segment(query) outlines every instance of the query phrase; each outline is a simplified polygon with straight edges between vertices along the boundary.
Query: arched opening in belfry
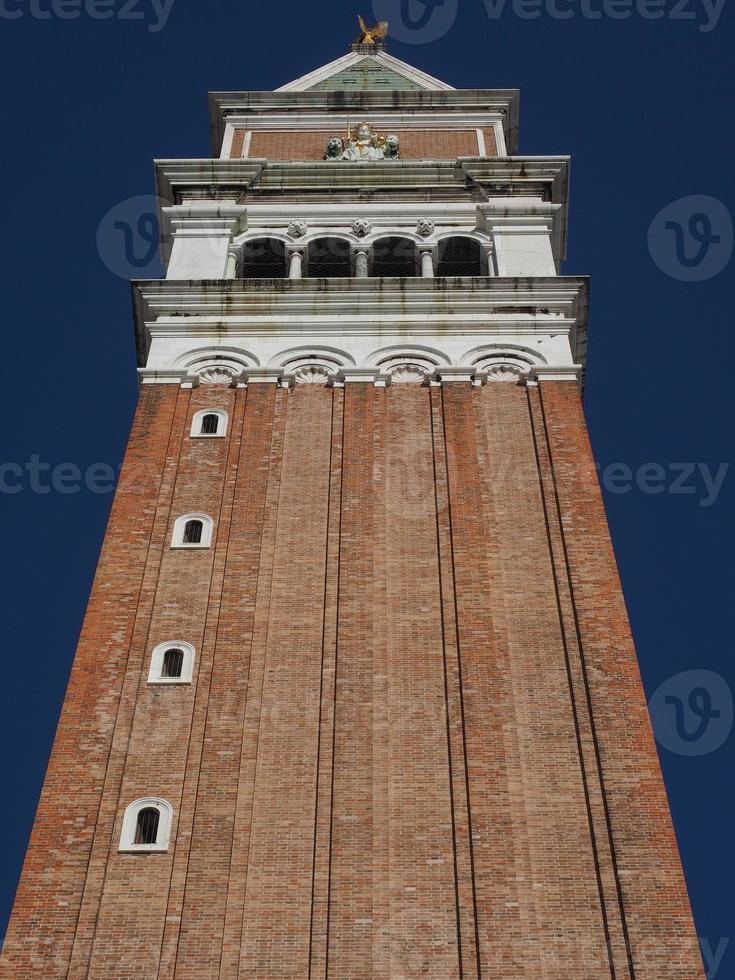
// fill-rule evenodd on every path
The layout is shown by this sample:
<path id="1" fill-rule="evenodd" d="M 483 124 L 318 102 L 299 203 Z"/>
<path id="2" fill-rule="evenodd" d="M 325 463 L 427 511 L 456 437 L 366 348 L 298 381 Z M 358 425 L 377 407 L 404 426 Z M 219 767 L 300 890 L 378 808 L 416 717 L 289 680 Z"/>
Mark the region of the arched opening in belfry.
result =
<path id="1" fill-rule="evenodd" d="M 285 278 L 287 274 L 285 248 L 283 242 L 277 239 L 269 238 L 261 238 L 248 241 L 244 247 L 240 264 L 240 278 L 249 279 L 253 278 L 276 279 Z"/>
<path id="2" fill-rule="evenodd" d="M 402 237 L 389 237 L 377 240 L 373 247 L 373 263 L 372 276 L 377 277 L 416 277 L 417 273 L 416 258 L 416 248 L 414 242 L 410 239 Z"/>
<path id="3" fill-rule="evenodd" d="M 439 245 L 438 260 L 436 272 L 436 277 L 475 277 L 484 275 L 483 268 L 481 246 L 477 240 L 464 236 L 456 236 L 443 240 Z"/>
<path id="4" fill-rule="evenodd" d="M 334 237 L 326 237 L 313 240 L 310 244 L 308 251 L 308 278 L 347 278 L 351 276 L 351 266 L 350 247 L 348 242 Z"/>

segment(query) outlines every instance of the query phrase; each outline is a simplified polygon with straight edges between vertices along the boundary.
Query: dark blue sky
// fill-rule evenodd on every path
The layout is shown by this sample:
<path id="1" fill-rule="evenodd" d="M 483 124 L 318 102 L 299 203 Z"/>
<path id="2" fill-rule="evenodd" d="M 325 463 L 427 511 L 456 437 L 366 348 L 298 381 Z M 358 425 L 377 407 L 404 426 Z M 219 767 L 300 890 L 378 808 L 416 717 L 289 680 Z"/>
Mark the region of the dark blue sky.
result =
<path id="1" fill-rule="evenodd" d="M 718 493 L 706 487 L 731 456 L 733 418 L 731 328 L 732 259 L 713 277 L 728 256 L 728 212 L 732 211 L 733 0 L 717 17 L 702 3 L 661 0 L 664 18 L 645 19 L 654 8 L 631 7 L 627 19 L 611 18 L 627 2 L 557 0 L 568 19 L 555 18 L 552 0 L 537 0 L 539 10 L 481 0 L 447 1 L 416 44 L 391 42 L 390 52 L 460 87 L 521 88 L 521 154 L 573 154 L 569 256 L 564 272 L 592 275 L 587 409 L 594 449 L 610 489 L 606 501 L 648 696 L 664 682 L 661 757 L 700 936 L 713 948 L 732 932 L 733 831 L 735 736 L 729 732 L 727 689 L 733 686 L 733 583 L 730 537 L 734 474 L 728 473 Z M 256 4 L 232 0 L 175 0 L 164 26 L 148 0 L 134 0 L 143 19 L 95 19 L 82 0 L 79 18 L 62 20 L 45 0 L 0 0 L 0 66 L 2 93 L 4 383 L 5 419 L 0 461 L 29 469 L 2 469 L 6 619 L 0 719 L 5 807 L 0 808 L 0 930 L 4 927 L 27 839 L 111 500 L 111 493 L 59 492 L 74 483 L 74 471 L 47 493 L 51 470 L 30 471 L 34 465 L 73 463 L 85 474 L 95 462 L 118 466 L 137 396 L 129 285 L 103 264 L 96 239 L 101 219 L 118 203 L 153 191 L 152 157 L 207 157 L 210 153 L 206 92 L 218 89 L 271 89 L 342 54 L 356 32 L 355 15 L 373 19 L 372 1 Z M 724 210 L 702 201 L 677 203 L 652 240 L 662 272 L 649 251 L 648 228 L 660 209 L 692 194 L 717 198 Z M 376 0 L 402 35 L 400 0 Z M 675 702 L 695 708 L 681 732 L 675 728 Z M 717 977 L 735 977 L 735 949 L 727 950 Z M 672 246 L 678 227 L 686 237 L 682 263 Z M 711 711 L 721 712 L 699 741 L 690 734 L 708 727 Z M 689 477 L 678 464 L 707 464 Z M 675 679 L 691 669 L 712 673 Z M 662 466 L 648 479 L 647 462 Z M 118 14 L 123 0 L 109 0 Z"/>

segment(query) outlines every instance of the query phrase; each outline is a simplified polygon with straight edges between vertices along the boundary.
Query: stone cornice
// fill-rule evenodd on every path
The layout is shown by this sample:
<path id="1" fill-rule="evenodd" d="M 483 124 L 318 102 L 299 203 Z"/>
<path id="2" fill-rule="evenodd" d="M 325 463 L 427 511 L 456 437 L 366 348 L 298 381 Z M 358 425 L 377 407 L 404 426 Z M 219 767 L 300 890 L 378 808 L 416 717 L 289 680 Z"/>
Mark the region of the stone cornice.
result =
<path id="1" fill-rule="evenodd" d="M 441 366 L 426 374 L 424 384 L 440 385 L 457 383 L 476 386 L 482 386 L 494 380 L 491 371 L 474 369 L 470 366 Z M 267 368 L 249 367 L 236 374 L 226 383 L 228 387 L 243 387 L 253 384 L 275 384 L 285 387 L 292 387 L 299 382 L 296 372 L 285 372 L 279 368 Z M 533 386 L 545 381 L 579 382 L 583 371 L 582 364 L 567 365 L 548 365 L 519 372 L 515 383 Z M 138 376 L 141 384 L 154 384 L 177 385 L 183 388 L 198 388 L 202 380 L 200 375 L 185 368 L 138 368 Z M 378 368 L 357 367 L 339 369 L 322 382 L 330 386 L 342 386 L 355 383 L 371 384 L 377 387 L 389 387 L 392 382 L 392 374 L 381 372 Z"/>
<path id="2" fill-rule="evenodd" d="M 387 164 L 348 166 L 326 162 L 273 163 L 262 159 L 232 160 L 156 160 L 155 165 L 158 198 L 161 205 L 179 205 L 182 198 L 202 196 L 201 206 L 212 205 L 213 188 L 222 200 L 216 202 L 219 207 L 247 202 L 263 207 L 271 200 L 276 207 L 288 203 L 288 193 L 294 194 L 294 209 L 308 201 L 313 205 L 335 200 L 338 196 L 369 189 L 379 205 L 382 193 L 393 190 L 409 193 L 419 189 L 423 197 L 435 187 L 440 194 L 439 203 L 444 206 L 453 199 L 457 203 L 494 205 L 493 198 L 536 198 L 562 207 L 555 225 L 559 257 L 565 258 L 567 217 L 569 157 L 565 156 L 462 158 L 455 161 L 400 161 Z M 167 251 L 170 230 L 166 215 L 162 213 L 160 224 L 164 255 Z M 199 200 L 187 206 L 200 207 Z M 506 203 L 509 215 L 514 205 Z"/>
<path id="3" fill-rule="evenodd" d="M 385 188 L 398 187 L 402 189 L 440 187 L 443 191 L 454 186 L 459 198 L 466 197 L 473 181 L 491 196 L 508 196 L 512 192 L 525 196 L 533 196 L 546 189 L 548 199 L 554 203 L 566 203 L 569 156 L 534 156 L 492 158 L 464 157 L 457 160 L 431 161 L 400 161 L 349 166 L 328 161 L 294 162 L 270 161 L 263 159 L 159 159 L 154 162 L 159 197 L 167 204 L 179 204 L 182 192 L 215 188 L 221 193 L 230 193 L 235 197 L 246 192 L 262 194 L 271 189 L 280 193 L 307 189 L 326 193 L 349 189 L 380 191 Z"/>
<path id="4" fill-rule="evenodd" d="M 426 112 L 417 111 L 407 112 L 385 109 L 370 111 L 370 121 L 376 129 L 411 129 L 426 130 L 489 127 L 503 118 L 501 112 L 473 109 Z M 296 110 L 289 113 L 270 113 L 266 115 L 255 113 L 234 113 L 227 116 L 227 122 L 235 127 L 260 131 L 284 130 L 345 132 L 350 121 L 354 122 L 354 116 L 347 111 L 333 112 L 312 112 L 306 113 Z"/>
<path id="5" fill-rule="evenodd" d="M 233 235 L 246 229 L 247 207 L 213 202 L 197 202 L 193 204 L 163 207 L 160 212 L 171 230 L 179 233 L 200 235 L 226 232 Z"/>
<path id="6" fill-rule="evenodd" d="M 568 334 L 575 361 L 585 363 L 588 279 L 581 277 L 514 278 L 493 277 L 468 279 L 339 279 L 181 281 L 176 279 L 133 282 L 136 332 L 140 365 L 144 364 L 151 333 L 203 338 L 228 331 L 243 336 L 267 333 L 277 329 L 296 331 L 303 335 L 377 334 L 397 329 L 429 336 L 489 334 L 512 331 L 519 335 Z"/>

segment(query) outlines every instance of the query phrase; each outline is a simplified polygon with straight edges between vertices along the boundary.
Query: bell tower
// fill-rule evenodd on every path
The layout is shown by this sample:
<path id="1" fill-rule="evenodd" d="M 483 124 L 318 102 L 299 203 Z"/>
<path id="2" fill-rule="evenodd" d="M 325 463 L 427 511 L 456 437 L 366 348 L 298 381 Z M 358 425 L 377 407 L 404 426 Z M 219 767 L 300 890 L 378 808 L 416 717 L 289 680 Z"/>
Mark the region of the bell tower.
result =
<path id="1" fill-rule="evenodd" d="M 567 235 L 568 157 L 518 155 L 518 91 L 457 89 L 393 57 L 385 48 L 385 27 L 361 25 L 361 36 L 344 57 L 274 91 L 211 94 L 212 159 L 156 162 L 165 279 L 133 283 L 140 384 L 139 402 L 3 953 L 6 976 L 16 978 L 404 978 L 692 980 L 704 974 L 582 410 L 589 281 L 560 273 Z"/>

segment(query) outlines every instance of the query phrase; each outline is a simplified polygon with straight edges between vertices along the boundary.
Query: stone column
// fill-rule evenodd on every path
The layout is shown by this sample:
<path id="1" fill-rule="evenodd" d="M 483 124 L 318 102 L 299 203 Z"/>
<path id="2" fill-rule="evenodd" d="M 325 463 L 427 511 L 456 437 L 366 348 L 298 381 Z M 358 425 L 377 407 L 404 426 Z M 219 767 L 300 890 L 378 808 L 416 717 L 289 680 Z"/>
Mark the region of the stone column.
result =
<path id="1" fill-rule="evenodd" d="M 422 279 L 433 279 L 436 274 L 436 262 L 439 249 L 437 245 L 418 245 L 419 261 L 419 265 Z"/>
<path id="2" fill-rule="evenodd" d="M 369 274 L 369 260 L 367 251 L 362 250 L 355 253 L 355 274 L 356 278 L 368 278 Z"/>
<path id="3" fill-rule="evenodd" d="M 303 261 L 304 255 L 302 250 L 295 249 L 290 252 L 289 271 L 289 279 L 301 279 L 303 276 Z"/>

